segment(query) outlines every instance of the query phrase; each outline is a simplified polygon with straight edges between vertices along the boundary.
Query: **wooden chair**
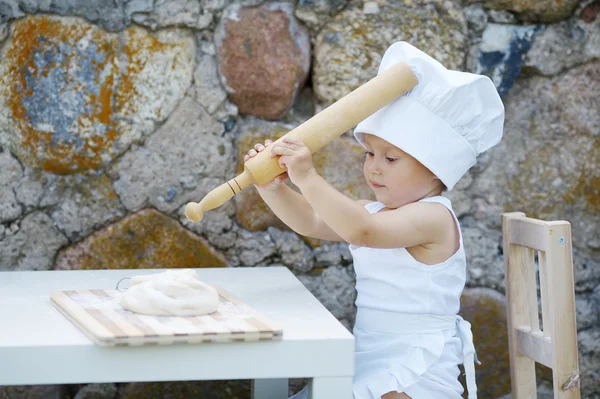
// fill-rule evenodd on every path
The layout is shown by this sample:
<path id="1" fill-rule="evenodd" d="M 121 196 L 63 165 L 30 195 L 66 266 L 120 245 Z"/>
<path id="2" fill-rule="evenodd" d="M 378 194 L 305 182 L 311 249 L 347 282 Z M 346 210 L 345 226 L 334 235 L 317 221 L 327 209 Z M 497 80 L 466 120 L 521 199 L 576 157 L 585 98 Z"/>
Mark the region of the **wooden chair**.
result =
<path id="1" fill-rule="evenodd" d="M 509 346 L 512 393 L 512 399 L 535 399 L 537 395 L 536 384 L 535 361 L 552 369 L 553 375 L 554 399 L 580 399 L 578 354 L 575 312 L 574 278 L 572 256 L 571 226 L 567 221 L 545 221 L 529 218 L 523 213 L 504 213 L 502 217 L 503 241 L 504 250 Z M 536 279 L 535 250 L 538 254 L 539 277 L 542 311 L 542 328 L 540 328 Z"/>

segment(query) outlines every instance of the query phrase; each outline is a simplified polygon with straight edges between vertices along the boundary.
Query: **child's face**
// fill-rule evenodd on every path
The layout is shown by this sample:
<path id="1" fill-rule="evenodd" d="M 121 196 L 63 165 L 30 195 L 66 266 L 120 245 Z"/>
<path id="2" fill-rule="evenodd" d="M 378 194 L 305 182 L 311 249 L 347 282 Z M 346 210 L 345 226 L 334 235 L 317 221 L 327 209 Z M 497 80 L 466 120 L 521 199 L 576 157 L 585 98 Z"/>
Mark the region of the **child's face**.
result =
<path id="1" fill-rule="evenodd" d="M 369 185 L 374 192 L 378 201 L 383 203 L 388 208 L 394 209 L 412 202 L 416 201 L 433 192 L 438 188 L 440 194 L 442 190 L 441 181 L 430 171 L 414 158 L 397 147 L 376 136 L 365 134 L 364 139 L 367 149 L 363 168 L 365 177 Z"/>

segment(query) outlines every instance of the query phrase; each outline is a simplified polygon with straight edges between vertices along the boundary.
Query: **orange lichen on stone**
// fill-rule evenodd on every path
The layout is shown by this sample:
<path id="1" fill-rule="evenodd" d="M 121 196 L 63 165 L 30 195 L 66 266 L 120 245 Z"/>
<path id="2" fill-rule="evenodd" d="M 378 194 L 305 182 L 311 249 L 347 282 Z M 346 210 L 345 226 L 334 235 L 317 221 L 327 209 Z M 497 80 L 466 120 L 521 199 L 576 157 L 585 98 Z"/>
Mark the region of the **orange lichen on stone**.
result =
<path id="1" fill-rule="evenodd" d="M 304 237 L 301 237 L 304 242 L 312 248 L 316 248 L 321 246 L 328 242 L 327 241 L 315 238 L 302 236 Z"/>
<path id="2" fill-rule="evenodd" d="M 21 147 L 35 158 L 31 160 L 43 169 L 56 173 L 63 173 L 96 167 L 101 161 L 100 151 L 104 148 L 113 144 L 117 135 L 115 127 L 111 122 L 111 99 L 114 89 L 114 71 L 109 72 L 115 61 L 117 40 L 108 38 L 100 29 L 77 24 L 67 24 L 58 19 L 45 16 L 24 18 L 15 23 L 12 42 L 4 58 L 10 82 L 4 81 L 8 104 L 21 135 Z M 70 94 L 79 91 L 84 93 L 91 89 L 99 89 L 99 96 L 89 95 L 88 104 L 68 104 Z M 100 123 L 105 126 L 103 134 L 90 137 L 73 130 L 89 128 L 92 123 Z M 86 50 L 83 45 L 96 44 L 95 54 L 99 58 L 82 66 L 81 62 Z M 90 72 L 94 74 L 93 81 L 77 80 L 77 72 L 70 73 L 69 69 L 81 72 Z M 79 115 L 77 121 L 65 116 L 69 111 L 75 112 L 84 110 L 86 105 L 88 112 Z M 43 85 L 44 79 L 53 79 L 54 88 Z M 73 155 L 73 145 L 79 147 Z M 68 108 L 79 106 L 79 110 Z M 89 87 L 91 82 L 97 87 Z M 88 71 L 81 70 L 90 67 Z"/>
<path id="3" fill-rule="evenodd" d="M 254 145 L 259 143 L 263 144 L 268 139 L 274 141 L 280 138 L 290 130 L 281 125 L 269 125 L 269 131 L 264 131 L 253 128 L 246 130 L 242 136 L 237 140 L 236 144 L 238 151 L 238 163 L 236 171 L 237 173 L 241 173 L 244 169 L 244 155 L 248 153 L 248 151 L 254 148 Z"/>
<path id="4" fill-rule="evenodd" d="M 590 213 L 600 213 L 600 138 L 594 140 L 593 150 L 585 156 L 588 162 L 581 169 L 580 173 L 575 179 L 575 183 L 567 193 L 563 197 L 564 201 L 569 204 L 574 204 L 578 198 L 583 198 Z"/>
<path id="5" fill-rule="evenodd" d="M 236 206 L 236 217 L 242 227 L 252 231 L 256 231 L 263 230 L 271 226 L 284 230 L 290 230 L 287 226 L 276 217 L 274 213 L 270 210 L 253 187 L 249 187 L 235 196 Z M 281 125 L 268 125 L 268 132 L 254 128 L 248 129 L 242 137 L 238 139 L 236 144 L 238 151 L 238 163 L 236 173 L 241 173 L 244 169 L 244 155 L 258 143 L 264 143 L 266 139 L 276 140 L 289 131 Z"/>
<path id="6" fill-rule="evenodd" d="M 127 61 L 127 66 L 121 78 L 119 90 L 116 96 L 116 103 L 118 107 L 125 110 L 136 107 L 136 103 L 132 103 L 132 99 L 138 94 L 135 84 L 136 77 L 138 76 L 148 62 L 147 55 L 156 52 L 164 52 L 166 48 L 173 45 L 160 42 L 156 37 L 145 34 L 143 30 L 139 28 L 132 27 L 124 32 L 125 37 L 124 44 L 121 48 L 123 54 Z"/>
<path id="7" fill-rule="evenodd" d="M 349 197 L 356 200 L 363 199 L 375 200 L 373 192 L 367 184 L 363 173 L 364 149 L 356 140 L 343 137 L 341 137 L 331 142 L 321 150 L 313 154 L 313 161 L 316 171 L 321 175 L 337 189 Z"/>
<path id="8" fill-rule="evenodd" d="M 461 316 L 472 324 L 478 356 L 482 363 L 477 369 L 479 395 L 486 398 L 499 397 L 510 392 L 510 369 L 508 351 L 508 339 L 506 321 L 506 306 L 504 296 L 495 291 L 485 288 L 478 288 L 474 289 L 466 289 L 461 298 Z M 464 377 L 461 376 L 461 381 L 464 385 Z"/>
<path id="9" fill-rule="evenodd" d="M 120 121 L 136 114 L 144 102 L 140 100 L 136 82 L 153 54 L 179 44 L 163 43 L 140 28 L 133 27 L 119 34 L 109 33 L 78 18 L 43 16 L 30 16 L 14 22 L 12 40 L 5 46 L 0 64 L 0 81 L 4 86 L 1 93 L 10 114 L 5 123 L 12 149 L 23 161 L 50 172 L 62 174 L 95 169 L 117 156 L 130 143 L 125 143 Z"/>
<path id="10" fill-rule="evenodd" d="M 182 227 L 177 221 L 154 210 L 143 210 L 120 221 L 88 237 L 84 241 L 64 250 L 59 254 L 56 264 L 56 269 L 104 269 L 179 268 L 223 267 L 227 265 L 225 258 L 219 253 L 212 249 L 207 242 L 200 237 Z"/>
<path id="11" fill-rule="evenodd" d="M 578 0 L 556 0 L 550 1 L 528 0 L 486 0 L 485 6 L 493 9 L 508 10 L 518 13 L 527 20 L 543 22 L 547 23 L 556 22 L 566 18 L 575 10 L 579 2 Z"/>

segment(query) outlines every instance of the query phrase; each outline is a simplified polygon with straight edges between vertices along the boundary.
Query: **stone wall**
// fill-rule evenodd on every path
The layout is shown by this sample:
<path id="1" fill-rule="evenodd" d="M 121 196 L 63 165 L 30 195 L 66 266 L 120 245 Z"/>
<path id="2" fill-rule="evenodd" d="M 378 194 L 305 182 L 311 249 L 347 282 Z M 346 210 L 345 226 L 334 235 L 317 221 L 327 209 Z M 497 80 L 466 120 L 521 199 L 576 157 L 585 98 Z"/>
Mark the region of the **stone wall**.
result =
<path id="1" fill-rule="evenodd" d="M 82 1 L 0 0 L 0 270 L 24 270 L 249 266 L 280 264 L 287 266 L 343 324 L 350 328 L 354 318 L 354 274 L 348 246 L 299 237 L 275 218 L 251 187 L 223 206 L 208 213 L 202 223 L 190 224 L 181 210 L 188 201 L 199 201 L 206 193 L 241 170 L 242 154 L 257 142 L 283 134 L 374 76 L 383 52 L 393 41 L 408 40 L 452 68 L 490 75 L 502 96 L 506 107 L 505 139 L 474 167 L 450 195 L 460 219 L 469 261 L 469 286 L 463 297 L 463 315 L 474 322 L 474 337 L 483 363 L 478 369 L 480 397 L 500 398 L 509 392 L 500 213 L 519 210 L 537 218 L 570 220 L 574 239 L 577 317 L 583 397 L 600 399 L 600 95 L 600 0 L 555 0 L 399 0 L 389 1 L 309 0 L 271 2 L 216 0 L 158 0 Z M 249 398 L 248 382 L 221 382 L 14 387 L 0 388 L 0 398 L 111 398 L 162 397 Z M 318 169 L 334 186 L 352 198 L 369 198 L 370 192 L 361 177 L 360 148 L 348 134 L 314 156 Z M 547 392 L 548 370 L 539 369 L 541 391 Z"/>

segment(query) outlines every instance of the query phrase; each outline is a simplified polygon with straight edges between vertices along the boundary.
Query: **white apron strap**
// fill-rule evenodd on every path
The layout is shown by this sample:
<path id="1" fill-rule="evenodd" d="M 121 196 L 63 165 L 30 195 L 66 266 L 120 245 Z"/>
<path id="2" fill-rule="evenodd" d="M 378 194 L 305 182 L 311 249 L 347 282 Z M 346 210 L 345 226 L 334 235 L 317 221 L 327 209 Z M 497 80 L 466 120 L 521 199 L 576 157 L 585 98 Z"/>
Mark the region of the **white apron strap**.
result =
<path id="1" fill-rule="evenodd" d="M 456 318 L 456 323 L 458 334 L 462 344 L 463 358 L 463 363 L 465 370 L 466 381 L 468 393 L 468 399 L 477 399 L 477 389 L 475 377 L 475 363 L 482 364 L 478 361 L 473 341 L 473 337 L 471 329 L 471 324 L 463 319 L 462 317 L 457 315 Z"/>

